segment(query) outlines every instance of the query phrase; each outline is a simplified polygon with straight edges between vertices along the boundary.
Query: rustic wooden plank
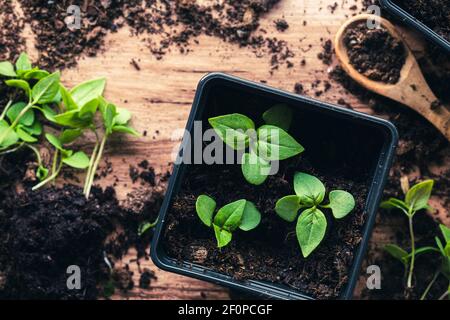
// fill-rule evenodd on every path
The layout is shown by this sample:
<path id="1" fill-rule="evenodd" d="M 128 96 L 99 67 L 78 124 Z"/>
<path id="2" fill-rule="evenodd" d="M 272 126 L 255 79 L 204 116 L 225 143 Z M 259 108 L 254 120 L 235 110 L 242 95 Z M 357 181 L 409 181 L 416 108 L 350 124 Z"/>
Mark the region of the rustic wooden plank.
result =
<path id="1" fill-rule="evenodd" d="M 213 37 L 201 36 L 197 38 L 199 44 L 191 43 L 189 54 L 181 54 L 175 47 L 159 61 L 151 54 L 145 44 L 147 36 L 131 37 L 129 28 L 123 27 L 119 32 L 107 35 L 105 52 L 94 58 L 81 58 L 77 67 L 64 71 L 62 79 L 67 86 L 71 86 L 83 80 L 98 77 L 107 77 L 106 97 L 119 105 L 125 106 L 134 113 L 133 126 L 140 132 L 147 131 L 147 136 L 140 138 L 117 138 L 106 149 L 107 159 L 113 163 L 114 174 L 100 181 L 104 186 L 112 183 L 115 175 L 121 181 L 116 188 L 119 198 L 123 199 L 135 187 L 129 183 L 129 164 L 135 164 L 145 158 L 160 172 L 170 169 L 171 154 L 181 140 L 172 133 L 184 128 L 189 114 L 197 83 L 208 72 L 220 71 L 255 81 L 266 80 L 268 85 L 293 92 L 295 83 L 300 82 L 309 90 L 315 80 L 328 81 L 327 67 L 316 57 L 321 50 L 321 39 L 331 39 L 339 27 L 353 11 L 348 8 L 356 2 L 344 0 L 332 15 L 328 6 L 335 4 L 335 0 L 283 0 L 260 20 L 261 28 L 280 39 L 287 41 L 295 56 L 292 60 L 294 67 L 289 69 L 284 66 L 270 74 L 269 56 L 258 57 L 248 48 L 242 48 Z M 150 290 L 136 288 L 127 293 L 116 294 L 113 299 L 228 299 L 228 290 L 218 286 L 158 270 L 150 261 L 141 260 L 141 268 L 147 267 L 156 272 L 158 280 L 154 281 Z M 343 98 L 360 112 L 372 112 L 369 108 L 334 83 L 332 89 L 323 94 L 320 99 L 334 103 Z M 417 53 L 423 50 L 421 40 L 416 35 L 405 32 L 409 42 Z M 28 25 L 24 32 L 27 38 L 27 47 L 32 57 L 38 56 L 33 47 L 33 36 Z M 289 28 L 282 33 L 276 31 L 273 21 L 283 16 L 289 24 Z M 384 227 L 377 230 L 372 239 L 387 241 Z M 130 267 L 134 274 L 134 281 L 138 284 L 139 276 L 136 262 L 131 262 Z M 133 59 L 140 65 L 140 71 L 136 70 L 129 62 Z M 136 256 L 131 250 L 122 264 Z M 306 62 L 305 67 L 299 64 L 303 58 Z M 152 41 L 158 41 L 157 37 L 152 36 Z M 88 138 L 85 144 L 93 144 Z"/>

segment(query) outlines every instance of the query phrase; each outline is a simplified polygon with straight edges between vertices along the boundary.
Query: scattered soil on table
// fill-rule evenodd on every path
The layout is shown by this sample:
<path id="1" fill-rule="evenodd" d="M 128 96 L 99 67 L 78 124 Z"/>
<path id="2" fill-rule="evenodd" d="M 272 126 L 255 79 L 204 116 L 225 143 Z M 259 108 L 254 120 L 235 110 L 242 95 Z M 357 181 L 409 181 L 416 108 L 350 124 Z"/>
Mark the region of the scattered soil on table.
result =
<path id="1" fill-rule="evenodd" d="M 288 160 L 281 164 L 280 172 L 276 176 L 272 176 L 261 186 L 256 187 L 245 182 L 242 176 L 240 166 L 195 166 L 191 168 L 184 179 L 184 183 L 169 212 L 164 237 L 164 242 L 168 255 L 182 261 L 189 261 L 241 280 L 249 279 L 266 281 L 286 285 L 317 298 L 326 299 L 336 298 L 348 280 L 348 270 L 352 263 L 356 246 L 361 242 L 361 230 L 365 220 L 363 210 L 368 188 L 364 183 L 350 183 L 338 173 L 331 179 L 326 179 L 310 165 L 303 155 L 302 157 Z M 329 220 L 327 235 L 317 250 L 307 259 L 302 259 L 295 233 L 295 223 L 289 224 L 278 217 L 273 210 L 278 199 L 293 192 L 291 179 L 295 171 L 305 171 L 317 176 L 324 182 L 329 190 L 337 188 L 350 191 L 358 201 L 355 210 L 344 220 Z M 232 242 L 227 246 L 219 250 L 212 230 L 200 223 L 195 208 L 196 198 L 203 193 L 215 198 L 219 207 L 237 199 L 245 198 L 255 203 L 262 213 L 262 222 L 253 232 L 234 232 Z"/>
<path id="2" fill-rule="evenodd" d="M 347 49 L 349 60 L 352 66 L 360 73 L 372 80 L 392 84 L 397 83 L 400 77 L 401 70 L 406 60 L 406 51 L 403 43 L 392 36 L 386 29 L 382 27 L 375 29 L 369 29 L 364 21 L 348 28 L 345 33 L 343 41 Z"/>
<path id="3" fill-rule="evenodd" d="M 425 24 L 448 41 L 450 42 L 450 2 L 447 0 L 394 0 L 394 2 L 411 14 L 413 16 Z"/>
<path id="4" fill-rule="evenodd" d="M 14 61 L 19 57 L 20 52 L 24 50 L 25 44 L 24 40 L 21 36 L 21 31 L 24 25 L 23 21 L 17 17 L 16 13 L 14 12 L 12 3 L 9 1 L 2 1 L 0 8 L 0 61 Z"/>
<path id="5" fill-rule="evenodd" d="M 293 56 L 286 43 L 274 37 L 264 37 L 265 31 L 253 34 L 258 28 L 260 17 L 271 9 L 280 0 L 250 0 L 200 4 L 192 0 L 164 0 L 156 1 L 152 0 L 86 1 L 78 0 L 74 1 L 20 0 L 27 21 L 31 21 L 31 26 L 37 37 L 36 47 L 39 51 L 39 65 L 50 70 L 74 66 L 80 55 L 94 56 L 104 48 L 104 38 L 110 32 L 115 32 L 124 25 L 130 26 L 132 35 L 142 35 L 150 51 L 157 59 L 161 59 L 174 46 L 182 53 L 188 53 L 192 42 L 199 43 L 195 38 L 202 34 L 217 37 L 227 42 L 235 43 L 242 47 L 249 47 L 258 56 L 269 55 L 273 66 L 277 67 Z M 81 28 L 69 30 L 66 19 L 72 20 L 67 13 L 68 5 L 78 5 L 81 10 Z M 286 28 L 286 24 L 280 24 L 281 29 Z"/>

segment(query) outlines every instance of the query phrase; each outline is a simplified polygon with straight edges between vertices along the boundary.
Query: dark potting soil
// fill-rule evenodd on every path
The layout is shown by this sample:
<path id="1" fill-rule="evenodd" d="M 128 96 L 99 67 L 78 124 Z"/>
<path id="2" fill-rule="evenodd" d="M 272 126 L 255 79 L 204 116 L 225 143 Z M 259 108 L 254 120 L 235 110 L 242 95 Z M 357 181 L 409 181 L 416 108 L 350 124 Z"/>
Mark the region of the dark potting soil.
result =
<path id="1" fill-rule="evenodd" d="M 26 192 L 4 199 L 0 211 L 0 268 L 3 280 L 0 290 L 0 297 L 7 299 L 93 299 L 98 295 L 97 285 L 108 278 L 109 270 L 104 260 L 105 242 L 108 235 L 114 230 L 113 219 L 120 216 L 121 212 L 112 189 L 107 189 L 104 193 L 94 187 L 92 200 L 86 201 L 80 188 L 68 185 L 61 189 L 50 188 L 35 192 Z M 68 277 L 67 268 L 72 265 L 80 266 L 82 290 L 68 290 L 66 282 Z"/>
<path id="2" fill-rule="evenodd" d="M 448 41 L 450 41 L 450 2 L 447 0 L 395 0 L 393 1 L 413 16 L 425 24 Z"/>
<path id="3" fill-rule="evenodd" d="M 195 166 L 190 168 L 184 179 L 184 183 L 169 212 L 164 238 L 164 242 L 168 255 L 180 261 L 187 261 L 198 264 L 218 272 L 229 275 L 238 280 L 251 279 L 283 284 L 319 299 L 330 299 L 337 298 L 348 279 L 348 272 L 353 260 L 354 252 L 361 239 L 361 230 L 366 218 L 363 211 L 368 187 L 363 183 L 350 183 L 338 173 L 332 178 L 326 179 L 309 164 L 305 156 L 282 162 L 279 174 L 270 177 L 262 186 L 252 186 L 244 181 L 240 166 Z M 274 211 L 276 201 L 283 196 L 293 194 L 292 178 L 295 171 L 305 171 L 317 176 L 324 181 L 328 190 L 336 188 L 347 190 L 353 194 L 357 200 L 356 208 L 347 218 L 341 221 L 329 219 L 326 237 L 317 250 L 307 259 L 302 258 L 299 245 L 295 233 L 295 223 L 289 224 L 278 217 Z M 219 208 L 229 202 L 244 198 L 254 202 L 262 214 L 262 222 L 253 232 L 233 232 L 233 239 L 229 245 L 219 250 L 213 232 L 201 223 L 196 213 L 195 206 L 196 198 L 203 193 L 212 196 L 217 202 Z"/>
<path id="4" fill-rule="evenodd" d="M 375 81 L 381 81 L 385 83 L 393 84 L 397 83 L 400 78 L 401 71 L 406 59 L 406 51 L 402 42 L 394 38 L 386 29 L 382 27 L 375 29 L 369 29 L 364 21 L 347 29 L 344 35 L 344 43 L 347 48 L 348 55 L 350 63 L 358 72 Z"/>
<path id="5" fill-rule="evenodd" d="M 276 38 L 252 34 L 258 27 L 260 17 L 271 9 L 280 0 L 260 0 L 226 1 L 222 3 L 200 4 L 192 0 L 126 0 L 110 1 L 94 0 L 88 1 L 78 0 L 74 1 L 20 0 L 21 5 L 27 21 L 31 21 L 32 30 L 37 36 L 36 47 L 40 52 L 39 65 L 50 70 L 74 66 L 81 54 L 94 56 L 103 49 L 105 36 L 110 32 L 114 32 L 125 25 L 130 26 L 132 35 L 143 35 L 151 53 L 159 60 L 174 46 L 182 53 L 188 53 L 191 40 L 198 42 L 194 38 L 202 34 L 213 36 L 244 47 L 250 47 L 258 57 L 265 54 L 270 55 L 272 65 L 277 66 L 287 61 L 293 55 L 286 43 Z M 81 10 L 81 29 L 69 30 L 64 20 L 68 17 L 67 10 L 69 5 L 78 5 Z M 159 40 L 152 39 L 152 35 L 157 35 Z"/>

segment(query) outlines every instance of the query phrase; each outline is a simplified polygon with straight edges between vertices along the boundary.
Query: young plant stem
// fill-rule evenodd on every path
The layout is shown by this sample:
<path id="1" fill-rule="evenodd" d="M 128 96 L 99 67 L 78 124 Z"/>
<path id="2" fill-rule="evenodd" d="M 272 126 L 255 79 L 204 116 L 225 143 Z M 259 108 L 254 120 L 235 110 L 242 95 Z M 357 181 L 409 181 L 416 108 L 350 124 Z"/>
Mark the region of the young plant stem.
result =
<path id="1" fill-rule="evenodd" d="M 444 300 L 446 297 L 450 296 L 450 294 L 448 290 L 442 294 L 439 298 L 438 300 Z"/>
<path id="2" fill-rule="evenodd" d="M 87 171 L 84 185 L 83 194 L 87 195 L 88 184 L 90 179 L 92 168 L 94 164 L 95 159 L 97 154 L 100 143 L 99 137 L 95 129 L 92 129 L 93 133 L 94 132 L 96 139 L 96 143 L 92 152 L 90 159 L 89 166 Z"/>
<path id="3" fill-rule="evenodd" d="M 57 161 L 59 153 L 59 151 L 60 150 L 56 149 L 54 154 L 52 166 L 52 173 L 55 173 L 57 169 Z M 55 183 L 55 179 L 53 179 L 53 186 Z"/>
<path id="4" fill-rule="evenodd" d="M 49 182 L 50 182 L 55 179 L 58 175 L 62 167 L 62 163 L 61 161 L 56 171 L 52 173 L 53 174 L 46 179 L 41 182 L 33 187 L 32 190 L 34 191 L 40 188 Z"/>
<path id="5" fill-rule="evenodd" d="M 102 140 L 95 160 L 91 170 L 90 175 L 88 178 L 87 184 L 87 188 L 85 193 L 86 199 L 89 199 L 90 194 L 91 190 L 94 180 L 96 171 L 102 157 L 102 156 L 108 135 L 106 132 Z"/>
<path id="6" fill-rule="evenodd" d="M 10 100 L 5 107 L 1 115 L 0 116 L 0 121 L 4 120 L 5 117 L 7 112 L 13 101 L 11 100 Z"/>
<path id="7" fill-rule="evenodd" d="M 411 246 L 411 258 L 409 272 L 407 282 L 407 286 L 408 288 L 412 288 L 412 280 L 414 268 L 415 260 L 415 239 L 413 227 L 413 213 L 409 211 L 408 217 Z"/>
<path id="8" fill-rule="evenodd" d="M 432 287 L 437 279 L 440 273 L 439 269 L 434 275 L 432 279 L 427 287 L 423 293 L 420 299 L 421 300 L 425 300 L 425 299 L 429 292 Z"/>
<path id="9" fill-rule="evenodd" d="M 38 150 L 33 146 L 29 144 L 23 144 L 27 147 L 32 150 L 35 154 L 37 159 L 38 165 L 38 166 L 42 166 L 42 160 L 39 150 Z"/>
<path id="10" fill-rule="evenodd" d="M 18 150 L 24 146 L 24 142 L 20 143 L 17 147 L 11 149 L 7 149 L 10 147 L 4 149 L 0 149 L 0 155 L 4 155 L 7 154 L 12 153 Z"/>

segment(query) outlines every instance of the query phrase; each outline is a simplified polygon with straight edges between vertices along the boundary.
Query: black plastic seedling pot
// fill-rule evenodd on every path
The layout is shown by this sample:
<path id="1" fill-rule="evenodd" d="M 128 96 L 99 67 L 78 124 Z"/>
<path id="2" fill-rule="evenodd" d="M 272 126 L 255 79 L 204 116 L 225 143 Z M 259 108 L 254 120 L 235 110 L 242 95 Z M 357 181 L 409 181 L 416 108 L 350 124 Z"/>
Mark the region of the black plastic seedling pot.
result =
<path id="1" fill-rule="evenodd" d="M 345 284 L 341 286 L 335 298 L 350 299 L 359 274 L 369 239 L 372 232 L 379 203 L 395 151 L 398 138 L 397 130 L 390 122 L 368 115 L 305 97 L 286 92 L 224 74 L 215 73 L 205 76 L 199 83 L 186 130 L 194 134 L 194 122 L 201 121 L 203 130 L 209 128 L 208 118 L 233 113 L 244 114 L 260 123 L 261 114 L 275 104 L 284 104 L 290 107 L 294 114 L 290 132 L 305 148 L 311 165 L 318 168 L 322 176 L 331 178 L 345 165 L 350 167 L 346 169 L 345 183 L 350 187 L 358 183 L 363 185 L 365 201 L 361 201 L 359 236 L 352 253 L 344 251 L 344 256 L 349 257 Z M 177 226 L 177 216 L 171 214 L 176 199 L 188 183 L 190 187 L 205 188 L 215 173 L 228 170 L 224 164 L 190 164 L 182 163 L 175 165 L 161 210 L 152 245 L 151 257 L 156 265 L 161 269 L 215 283 L 262 297 L 282 299 L 317 299 L 314 295 L 292 285 L 251 279 L 238 280 L 233 275 L 215 271 L 199 262 L 186 261 L 170 254 L 170 239 L 177 239 L 179 233 L 174 232 Z M 182 226 L 195 237 L 205 234 L 204 230 L 210 231 L 199 221 L 191 202 L 189 210 L 193 210 L 191 223 Z M 232 179 L 238 179 L 231 189 L 249 188 L 239 173 L 224 175 Z M 180 239 L 177 244 L 188 251 L 197 244 L 197 239 L 185 240 Z M 302 258 L 295 235 L 291 240 L 298 250 L 292 250 L 295 260 Z M 249 232 L 237 234 L 237 239 L 242 236 L 250 241 L 258 231 L 256 229 Z M 194 177 L 188 177 L 192 170 L 202 170 L 207 167 L 210 169 Z M 349 221 L 355 221 L 356 216 L 338 223 L 347 224 L 344 228 L 353 228 Z M 223 252 L 216 248 L 209 253 L 217 258 Z M 278 235 L 275 231 L 263 240 L 276 239 Z M 257 253 L 264 250 L 264 246 L 256 242 Z M 207 233 L 208 241 L 215 241 L 213 233 Z M 253 197 L 261 190 L 256 187 L 251 192 Z M 219 266 L 227 270 L 227 262 L 223 261 Z M 333 231 L 334 226 L 331 222 L 327 227 Z M 297 161 L 302 162 L 303 153 Z M 267 219 L 279 218 L 273 215 Z M 325 284 L 328 279 L 321 279 Z M 295 222 L 291 229 L 295 230 Z M 269 190 L 268 194 L 276 190 Z"/>
<path id="2" fill-rule="evenodd" d="M 428 39 L 433 42 L 437 45 L 445 50 L 450 53 L 450 42 L 440 35 L 434 31 L 428 26 L 410 13 L 398 5 L 395 0 L 380 0 L 381 4 L 388 12 L 397 17 L 424 35 Z"/>

